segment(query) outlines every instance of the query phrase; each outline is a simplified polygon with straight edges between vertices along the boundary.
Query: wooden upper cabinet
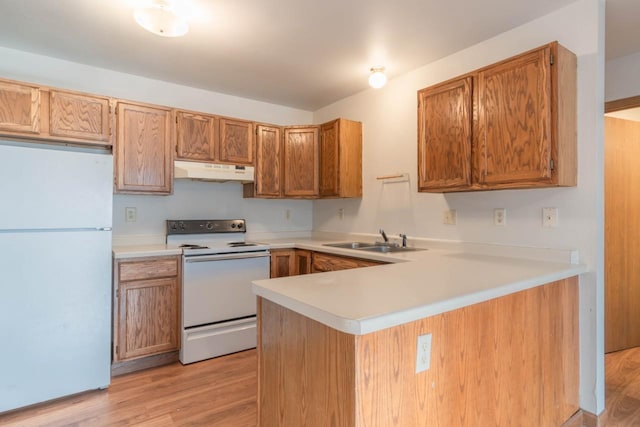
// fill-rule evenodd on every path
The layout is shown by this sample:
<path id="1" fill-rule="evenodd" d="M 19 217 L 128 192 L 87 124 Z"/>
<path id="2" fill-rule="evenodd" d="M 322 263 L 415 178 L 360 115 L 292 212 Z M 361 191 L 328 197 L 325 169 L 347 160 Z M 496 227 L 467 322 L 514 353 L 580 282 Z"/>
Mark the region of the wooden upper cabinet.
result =
<path id="1" fill-rule="evenodd" d="M 223 118 L 219 118 L 219 127 L 220 137 L 219 142 L 220 146 L 219 151 L 219 160 L 224 163 L 228 163 L 242 165 L 253 165 L 254 161 L 254 130 L 252 122 Z"/>
<path id="2" fill-rule="evenodd" d="M 362 123 L 343 119 L 338 119 L 320 126 L 320 180 L 319 193 L 321 197 L 362 197 Z"/>
<path id="3" fill-rule="evenodd" d="M 177 145 L 177 159 L 183 160 L 208 161 L 216 161 L 215 141 L 217 130 L 217 122 L 216 117 L 207 115 L 178 111 L 176 119 Z"/>
<path id="4" fill-rule="evenodd" d="M 256 145 L 255 188 L 255 196 L 259 197 L 276 198 L 282 196 L 283 183 L 282 170 L 282 135 L 281 128 L 274 126 L 258 125 L 256 131 Z"/>
<path id="5" fill-rule="evenodd" d="M 466 77 L 418 91 L 418 191 L 438 191 L 450 189 L 467 189 L 471 184 L 472 116 L 473 101 L 472 94 L 473 81 L 472 77 Z"/>
<path id="6" fill-rule="evenodd" d="M 479 128 L 478 138 L 479 174 L 480 183 L 485 184 L 549 181 L 551 177 L 552 104 L 551 99 L 551 47 L 546 47 L 478 72 L 478 82 L 479 106 L 478 110 Z"/>
<path id="7" fill-rule="evenodd" d="M 317 197 L 319 193 L 319 164 L 318 160 L 319 152 L 319 130 L 317 126 L 310 126 L 306 127 L 287 127 L 284 131 L 284 195 L 290 197 L 306 197 L 310 198 Z"/>
<path id="8" fill-rule="evenodd" d="M 41 107 L 40 90 L 38 87 L 11 82 L 0 81 L 0 131 L 4 131 L 21 133 L 36 134 L 40 133 L 40 105 Z"/>
<path id="9" fill-rule="evenodd" d="M 110 143 L 111 133 L 110 102 L 109 98 L 55 90 L 51 90 L 49 105 L 49 133 L 53 136 L 64 138 L 65 137 L 106 143 Z"/>
<path id="10" fill-rule="evenodd" d="M 554 41 L 549 44 L 484 68 L 448 82 L 419 91 L 418 121 L 418 155 L 419 191 L 451 191 L 484 190 L 577 185 L 577 63 L 575 55 Z"/>
<path id="11" fill-rule="evenodd" d="M 116 192 L 127 193 L 170 194 L 172 190 L 173 176 L 173 157 L 172 153 L 173 129 L 173 115 L 170 109 L 166 108 L 125 102 L 119 102 L 117 108 L 117 135 L 115 161 L 116 165 Z"/>

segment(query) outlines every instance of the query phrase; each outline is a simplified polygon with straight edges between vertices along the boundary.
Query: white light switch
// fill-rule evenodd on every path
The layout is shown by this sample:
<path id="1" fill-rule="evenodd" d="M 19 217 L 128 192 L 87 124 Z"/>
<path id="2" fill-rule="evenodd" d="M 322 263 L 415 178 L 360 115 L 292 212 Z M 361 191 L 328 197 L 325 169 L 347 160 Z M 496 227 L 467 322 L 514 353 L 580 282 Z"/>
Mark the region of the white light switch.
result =
<path id="1" fill-rule="evenodd" d="M 417 344 L 416 373 L 422 372 L 428 370 L 430 367 L 430 362 L 431 344 L 432 334 L 418 335 Z"/>

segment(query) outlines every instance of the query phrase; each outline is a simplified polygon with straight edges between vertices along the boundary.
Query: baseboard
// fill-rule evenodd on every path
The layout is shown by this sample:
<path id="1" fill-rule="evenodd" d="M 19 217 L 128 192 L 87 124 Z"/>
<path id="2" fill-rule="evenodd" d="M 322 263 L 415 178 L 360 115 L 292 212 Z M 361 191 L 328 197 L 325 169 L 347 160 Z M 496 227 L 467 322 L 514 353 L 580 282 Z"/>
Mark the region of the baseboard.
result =
<path id="1" fill-rule="evenodd" d="M 113 377 L 122 375 L 146 369 L 165 365 L 179 361 L 179 351 L 175 351 L 131 360 L 112 363 L 111 370 L 111 376 Z"/>
<path id="2" fill-rule="evenodd" d="M 561 426 L 563 427 L 603 427 L 606 425 L 607 417 L 607 412 L 605 411 L 598 416 L 583 410 L 579 410 Z"/>

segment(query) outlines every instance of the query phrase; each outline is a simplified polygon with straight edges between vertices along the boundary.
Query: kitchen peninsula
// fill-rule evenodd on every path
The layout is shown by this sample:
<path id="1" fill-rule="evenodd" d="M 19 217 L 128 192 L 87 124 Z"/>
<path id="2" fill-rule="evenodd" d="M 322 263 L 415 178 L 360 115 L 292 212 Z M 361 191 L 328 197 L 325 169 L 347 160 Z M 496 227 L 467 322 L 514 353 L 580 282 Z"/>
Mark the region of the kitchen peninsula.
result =
<path id="1" fill-rule="evenodd" d="M 258 296 L 259 425 L 412 426 L 460 426 L 483 425 L 559 426 L 579 409 L 578 306 L 578 275 L 587 271 L 583 265 L 492 256 L 449 250 L 430 250 L 376 256 L 372 258 L 393 263 L 374 267 L 256 281 L 252 288 Z M 295 243 L 296 248 L 327 251 L 317 242 Z M 430 335 L 429 347 L 418 346 L 418 336 Z M 351 256 L 358 251 L 343 249 L 332 252 Z M 417 364 L 426 365 L 426 370 L 417 373 Z"/>

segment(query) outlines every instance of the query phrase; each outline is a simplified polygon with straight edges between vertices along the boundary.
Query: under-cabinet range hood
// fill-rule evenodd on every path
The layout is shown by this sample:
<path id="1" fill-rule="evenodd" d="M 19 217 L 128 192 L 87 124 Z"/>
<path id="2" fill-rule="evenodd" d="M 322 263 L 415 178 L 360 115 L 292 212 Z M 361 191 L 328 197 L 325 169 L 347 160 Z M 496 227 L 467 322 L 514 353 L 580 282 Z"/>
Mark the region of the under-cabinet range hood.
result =
<path id="1" fill-rule="evenodd" d="M 254 181 L 254 167 L 250 166 L 242 166 L 223 164 L 201 163 L 202 162 L 179 161 L 175 160 L 174 165 L 175 169 L 174 174 L 174 179 L 188 179 L 206 181 L 219 182 L 234 181 L 244 183 L 249 183 Z"/>

